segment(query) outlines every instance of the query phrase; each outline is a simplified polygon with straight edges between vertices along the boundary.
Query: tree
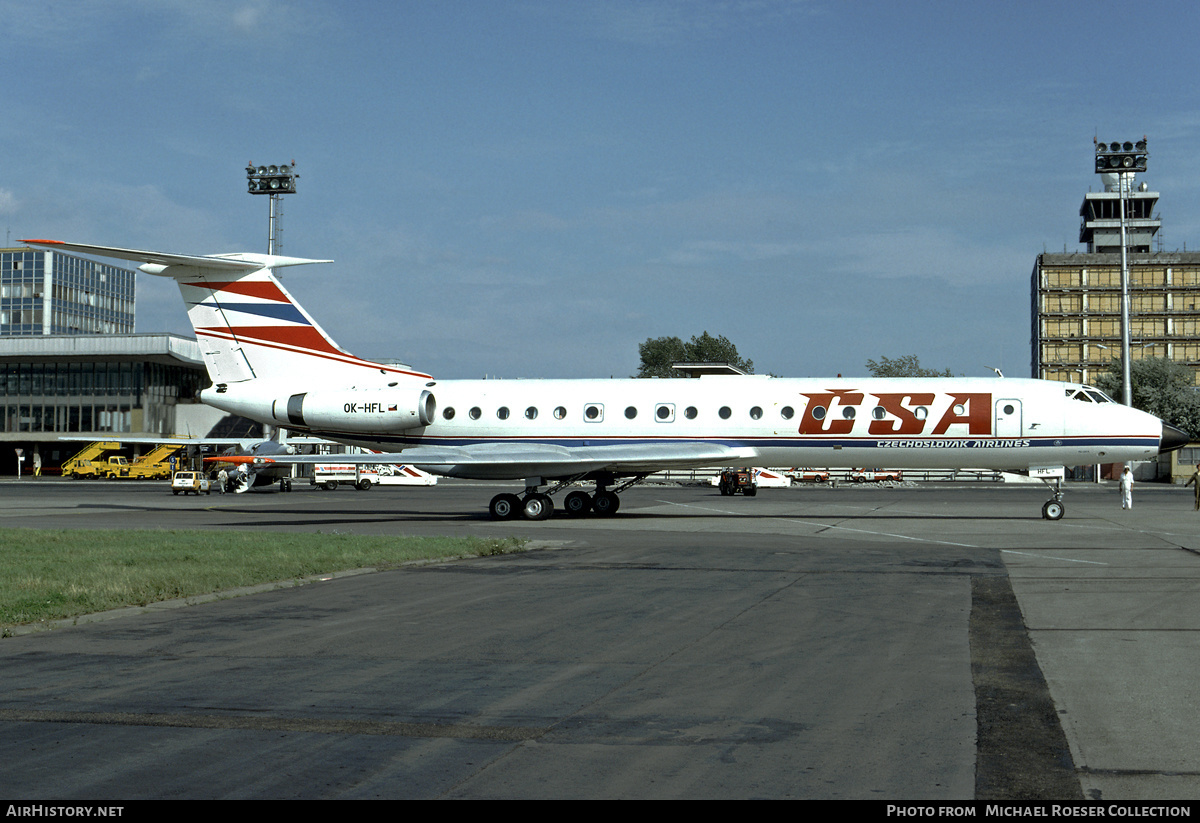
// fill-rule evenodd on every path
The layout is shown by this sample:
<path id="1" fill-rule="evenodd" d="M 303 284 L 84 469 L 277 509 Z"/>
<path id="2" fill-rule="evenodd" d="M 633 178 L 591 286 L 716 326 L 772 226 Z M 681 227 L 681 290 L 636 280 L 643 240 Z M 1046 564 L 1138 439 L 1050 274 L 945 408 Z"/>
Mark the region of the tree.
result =
<path id="1" fill-rule="evenodd" d="M 1192 369 L 1165 357 L 1150 357 L 1131 361 L 1132 403 L 1134 407 L 1153 414 L 1168 423 L 1188 432 L 1192 438 L 1200 437 L 1200 396 L 1194 388 Z M 1108 366 L 1108 370 L 1097 377 L 1096 386 L 1111 396 L 1119 398 L 1123 396 L 1123 381 L 1121 361 L 1115 358 Z"/>
<path id="2" fill-rule="evenodd" d="M 706 330 L 699 336 L 693 336 L 687 344 L 677 337 L 650 338 L 638 346 L 641 363 L 637 377 L 644 378 L 656 377 L 665 378 L 685 377 L 684 374 L 672 368 L 672 364 L 680 362 L 709 363 L 727 363 L 747 373 L 753 373 L 753 362 L 739 356 L 735 345 L 724 336 L 713 337 Z"/>
<path id="3" fill-rule="evenodd" d="M 880 363 L 874 360 L 866 360 L 866 367 L 874 377 L 949 377 L 953 376 L 949 368 L 941 372 L 922 368 L 916 355 L 905 355 L 894 359 L 882 355 Z"/>

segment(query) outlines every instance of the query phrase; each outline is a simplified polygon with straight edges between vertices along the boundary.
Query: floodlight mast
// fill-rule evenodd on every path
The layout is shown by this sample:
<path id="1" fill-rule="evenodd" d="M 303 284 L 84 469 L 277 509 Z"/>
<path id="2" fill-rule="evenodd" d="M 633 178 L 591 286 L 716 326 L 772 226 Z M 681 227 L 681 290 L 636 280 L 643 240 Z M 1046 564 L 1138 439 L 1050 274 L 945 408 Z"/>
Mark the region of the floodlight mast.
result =
<path id="1" fill-rule="evenodd" d="M 249 194 L 257 195 L 268 194 L 270 204 L 269 213 L 268 254 L 275 254 L 278 246 L 276 220 L 281 214 L 281 203 L 278 198 L 282 195 L 296 192 L 296 179 L 300 176 L 294 173 L 295 162 L 293 158 L 290 165 L 255 166 L 251 161 L 246 168 Z"/>
<path id="2" fill-rule="evenodd" d="M 1097 142 L 1095 146 L 1095 171 L 1099 174 L 1117 174 L 1120 203 L 1121 305 L 1121 317 L 1122 403 L 1132 407 L 1132 392 L 1130 358 L 1130 304 L 1126 228 L 1126 194 L 1133 181 L 1135 172 L 1146 172 L 1148 156 L 1147 139 L 1145 135 L 1137 144 L 1128 141 L 1107 143 Z"/>

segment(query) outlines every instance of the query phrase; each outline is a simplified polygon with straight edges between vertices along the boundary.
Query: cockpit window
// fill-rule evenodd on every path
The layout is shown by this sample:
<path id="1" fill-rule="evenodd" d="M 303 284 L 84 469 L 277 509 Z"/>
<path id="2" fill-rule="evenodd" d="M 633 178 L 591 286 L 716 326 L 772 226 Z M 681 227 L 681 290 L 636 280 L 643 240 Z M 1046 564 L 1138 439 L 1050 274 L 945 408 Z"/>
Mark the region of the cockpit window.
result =
<path id="1" fill-rule="evenodd" d="M 1082 402 L 1097 403 L 1116 403 L 1113 399 L 1100 390 L 1090 386 L 1080 386 L 1066 389 L 1066 395 L 1071 398 Z"/>

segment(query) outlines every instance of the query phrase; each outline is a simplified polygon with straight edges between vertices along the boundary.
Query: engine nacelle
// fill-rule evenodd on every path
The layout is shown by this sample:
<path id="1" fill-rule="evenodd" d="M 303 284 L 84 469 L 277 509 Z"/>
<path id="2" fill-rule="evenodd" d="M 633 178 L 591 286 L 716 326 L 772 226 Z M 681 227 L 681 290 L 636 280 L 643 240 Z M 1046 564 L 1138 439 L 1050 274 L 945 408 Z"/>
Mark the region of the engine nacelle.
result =
<path id="1" fill-rule="evenodd" d="M 239 494 L 247 492 L 255 485 L 258 478 L 257 473 L 242 465 L 237 468 L 234 472 L 228 473 L 227 488 L 232 489 L 233 493 Z"/>
<path id="2" fill-rule="evenodd" d="M 337 390 L 325 392 L 307 392 L 276 400 L 272 407 L 272 417 L 282 425 L 321 430 L 348 432 L 390 432 L 430 425 L 435 420 L 436 400 L 430 391 L 424 389 L 418 393 L 411 390 L 383 389 L 379 390 Z"/>

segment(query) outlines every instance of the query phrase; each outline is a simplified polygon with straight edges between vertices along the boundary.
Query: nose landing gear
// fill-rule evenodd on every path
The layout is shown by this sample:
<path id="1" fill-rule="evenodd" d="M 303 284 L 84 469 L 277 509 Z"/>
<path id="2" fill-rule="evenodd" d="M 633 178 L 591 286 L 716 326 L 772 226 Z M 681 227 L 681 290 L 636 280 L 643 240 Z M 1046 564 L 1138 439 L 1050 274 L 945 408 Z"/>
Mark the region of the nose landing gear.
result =
<path id="1" fill-rule="evenodd" d="M 1065 507 L 1062 501 L 1063 495 L 1061 484 L 1061 478 L 1055 478 L 1053 488 L 1053 498 L 1045 503 L 1042 508 L 1042 515 L 1043 519 L 1054 521 L 1062 519 L 1065 513 Z"/>

